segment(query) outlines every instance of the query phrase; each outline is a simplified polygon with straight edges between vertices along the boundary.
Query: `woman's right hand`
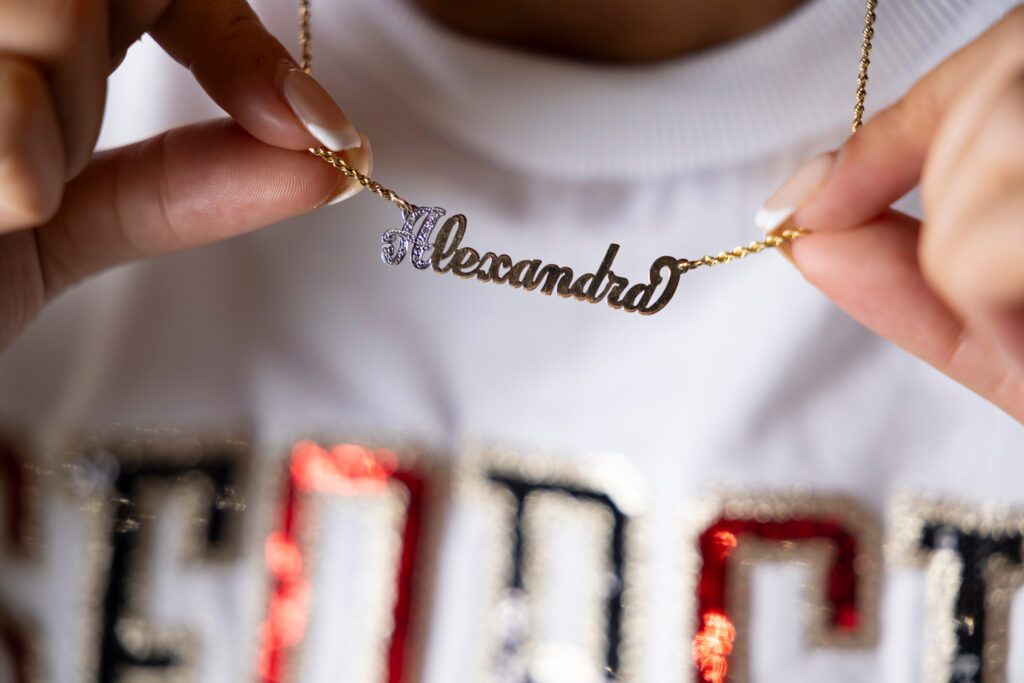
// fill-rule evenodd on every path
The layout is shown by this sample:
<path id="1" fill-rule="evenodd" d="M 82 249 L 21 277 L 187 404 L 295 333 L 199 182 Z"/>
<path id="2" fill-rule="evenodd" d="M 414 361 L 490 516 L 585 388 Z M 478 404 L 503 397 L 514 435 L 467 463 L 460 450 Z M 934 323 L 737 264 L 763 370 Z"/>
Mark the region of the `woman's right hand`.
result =
<path id="1" fill-rule="evenodd" d="M 0 0 L 0 349 L 36 315 L 44 303 L 71 284 L 103 268 L 132 259 L 183 249 L 247 232 L 355 194 L 361 187 L 303 150 L 322 144 L 339 151 L 356 169 L 369 173 L 370 147 L 318 83 L 302 71 L 281 44 L 267 32 L 245 0 Z M 232 117 L 178 128 L 124 148 L 93 154 L 105 107 L 106 80 L 134 41 L 147 32 L 174 58 L 188 68 L 207 93 Z"/>
<path id="2" fill-rule="evenodd" d="M 1024 92 L 1024 7 L 1021 3 L 988 30 L 929 72 L 898 101 L 871 119 L 835 153 L 822 155 L 805 166 L 766 206 L 771 217 L 776 202 L 793 206 L 776 214 L 813 233 L 791 245 L 792 261 L 805 277 L 833 301 L 866 326 L 934 366 L 1024 423 Z M 890 209 L 890 205 L 919 183 L 924 214 L 923 221 Z M 787 225 L 777 222 L 767 226 L 776 230 Z"/>

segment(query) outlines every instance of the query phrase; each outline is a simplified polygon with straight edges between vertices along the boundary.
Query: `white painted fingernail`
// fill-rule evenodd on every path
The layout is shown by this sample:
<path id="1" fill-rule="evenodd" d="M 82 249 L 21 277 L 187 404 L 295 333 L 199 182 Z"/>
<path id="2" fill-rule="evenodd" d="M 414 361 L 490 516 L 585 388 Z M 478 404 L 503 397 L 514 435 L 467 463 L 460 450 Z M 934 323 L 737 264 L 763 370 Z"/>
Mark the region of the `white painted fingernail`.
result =
<path id="1" fill-rule="evenodd" d="M 756 225 L 769 234 L 781 228 L 801 206 L 807 203 L 821 186 L 833 167 L 836 155 L 833 150 L 822 154 L 807 162 L 782 184 L 756 213 L 754 219 Z"/>
<path id="2" fill-rule="evenodd" d="M 372 173 L 372 153 L 369 141 L 364 135 L 359 134 L 361 141 L 359 147 L 351 150 L 342 155 L 350 166 L 367 176 Z M 364 188 L 354 179 L 347 179 L 341 186 L 341 191 L 326 202 L 324 206 L 330 206 L 341 202 L 355 195 Z"/>
<path id="3" fill-rule="evenodd" d="M 300 69 L 290 67 L 282 78 L 280 87 L 282 96 L 307 130 L 321 143 L 328 148 L 335 151 L 357 148 L 361 143 L 359 134 L 341 109 L 322 86 L 311 76 Z"/>

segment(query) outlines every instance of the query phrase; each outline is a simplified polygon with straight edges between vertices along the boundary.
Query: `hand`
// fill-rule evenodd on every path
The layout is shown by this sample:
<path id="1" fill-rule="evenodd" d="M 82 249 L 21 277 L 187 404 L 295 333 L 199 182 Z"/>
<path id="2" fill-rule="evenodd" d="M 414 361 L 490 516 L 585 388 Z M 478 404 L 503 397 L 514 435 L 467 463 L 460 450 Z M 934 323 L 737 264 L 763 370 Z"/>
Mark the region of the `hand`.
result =
<path id="1" fill-rule="evenodd" d="M 354 194 L 360 187 L 302 149 L 322 144 L 339 151 L 358 170 L 369 173 L 370 147 L 328 95 L 267 31 L 244 0 L 0 0 L 0 349 L 35 316 L 44 303 L 72 283 L 96 271 L 122 261 L 182 249 L 243 233 Z M 106 77 L 119 64 L 130 44 L 147 31 L 178 61 L 188 67 L 207 93 L 234 118 L 183 127 L 128 147 L 92 155 L 104 109 Z"/>
<path id="2" fill-rule="evenodd" d="M 857 320 L 983 396 L 1020 421 L 1024 421 L 1024 6 L 1018 7 L 973 42 L 931 71 L 900 100 L 867 123 L 837 151 L 820 156 L 796 173 L 759 212 L 761 226 L 776 231 L 795 224 L 813 232 L 793 243 L 788 253 L 804 277 Z M 925 218 L 920 222 L 888 207 L 919 183 Z"/>

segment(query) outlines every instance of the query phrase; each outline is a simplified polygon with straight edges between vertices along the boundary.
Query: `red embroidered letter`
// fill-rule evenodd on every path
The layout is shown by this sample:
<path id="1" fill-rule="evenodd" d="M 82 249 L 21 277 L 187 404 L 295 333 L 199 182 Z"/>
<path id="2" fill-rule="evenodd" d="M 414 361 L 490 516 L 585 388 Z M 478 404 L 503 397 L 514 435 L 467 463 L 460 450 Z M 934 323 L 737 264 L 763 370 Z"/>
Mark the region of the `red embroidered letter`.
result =
<path id="1" fill-rule="evenodd" d="M 697 631 L 692 642 L 692 655 L 699 683 L 715 683 L 746 679 L 747 605 L 732 592 L 746 594 L 750 566 L 758 561 L 804 559 L 811 554 L 810 563 L 817 561 L 825 584 L 811 587 L 810 603 L 816 607 L 809 621 L 809 643 L 818 647 L 838 644 L 868 646 L 875 640 L 874 618 L 876 610 L 879 543 L 876 529 L 867 516 L 846 500 L 783 495 L 758 497 L 724 497 L 714 505 L 709 520 L 698 538 L 700 569 L 697 590 Z"/>
<path id="2" fill-rule="evenodd" d="M 297 680 L 300 676 L 320 679 L 310 670 L 349 681 L 380 681 L 385 672 L 388 683 L 399 683 L 407 679 L 406 641 L 409 634 L 413 576 L 422 525 L 425 482 L 410 470 L 400 468 L 394 452 L 346 444 L 327 450 L 311 442 L 301 442 L 293 448 L 276 527 L 265 542 L 265 555 L 273 586 L 268 613 L 262 626 L 259 668 L 263 681 Z M 324 516 L 326 505 L 315 505 L 318 496 L 339 496 L 358 508 L 360 532 L 342 519 L 328 529 L 321 520 L 320 547 L 338 538 L 362 540 L 358 547 L 343 548 L 357 555 L 358 559 L 321 549 L 321 555 L 343 560 L 337 563 L 317 562 L 316 572 L 311 569 L 309 541 L 317 511 Z M 356 580 L 342 596 L 332 583 L 332 573 L 350 576 L 356 571 Z M 340 611 L 346 618 L 336 629 L 326 624 Z M 337 596 L 343 609 L 332 599 L 331 608 L 319 610 L 319 603 Z M 304 657 L 299 663 L 294 648 L 302 641 Z M 313 586 L 325 586 L 314 601 Z M 323 628 L 312 629 L 313 622 L 319 622 Z M 365 532 L 367 520 L 373 528 Z"/>

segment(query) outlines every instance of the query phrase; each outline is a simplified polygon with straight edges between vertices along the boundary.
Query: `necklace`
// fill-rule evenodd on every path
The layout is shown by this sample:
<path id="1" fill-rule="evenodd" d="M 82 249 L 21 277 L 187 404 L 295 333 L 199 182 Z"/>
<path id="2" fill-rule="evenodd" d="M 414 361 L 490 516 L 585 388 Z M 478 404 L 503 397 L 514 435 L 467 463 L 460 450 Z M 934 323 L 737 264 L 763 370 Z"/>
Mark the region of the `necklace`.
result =
<path id="1" fill-rule="evenodd" d="M 648 282 L 632 284 L 611 269 L 619 244 L 610 244 L 597 270 L 574 277 L 572 268 L 542 262 L 538 259 L 513 260 L 510 256 L 489 251 L 482 254 L 473 248 L 462 246 L 468 220 L 461 214 L 451 215 L 438 227 L 438 223 L 447 212 L 444 208 L 413 205 L 395 192 L 348 165 L 337 153 L 322 146 L 308 150 L 374 194 L 396 205 L 402 212 L 402 227 L 388 229 L 382 236 L 380 259 L 387 265 L 399 265 L 408 254 L 413 267 L 421 270 L 429 268 L 440 274 L 451 273 L 459 277 L 500 284 L 595 303 L 605 301 L 613 308 L 648 315 L 662 310 L 672 299 L 681 275 L 700 267 L 719 265 L 794 241 L 808 232 L 800 228 L 788 229 L 749 244 L 694 260 L 667 256 L 658 257 L 650 267 Z M 867 0 L 851 132 L 856 132 L 862 124 L 877 0 Z M 302 68 L 309 74 L 312 60 L 311 0 L 299 0 L 299 35 Z M 435 242 L 430 241 L 436 228 Z"/>

